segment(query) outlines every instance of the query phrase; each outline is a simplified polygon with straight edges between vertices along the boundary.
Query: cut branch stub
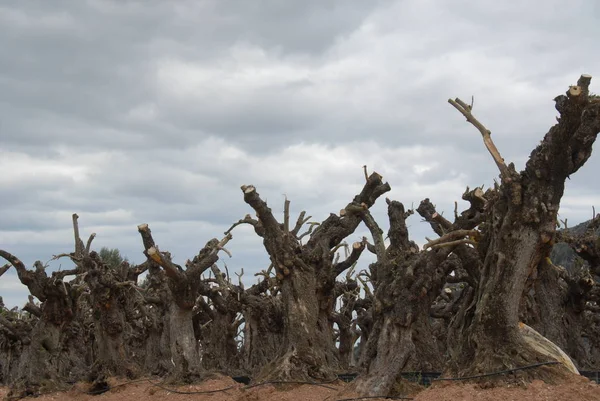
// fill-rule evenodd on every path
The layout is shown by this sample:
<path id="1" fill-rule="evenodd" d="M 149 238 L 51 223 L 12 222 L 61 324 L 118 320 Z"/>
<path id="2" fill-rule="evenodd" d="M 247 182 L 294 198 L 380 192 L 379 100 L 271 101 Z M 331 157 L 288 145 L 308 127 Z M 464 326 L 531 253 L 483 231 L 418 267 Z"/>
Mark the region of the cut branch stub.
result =
<path id="1" fill-rule="evenodd" d="M 78 224 L 78 219 L 79 217 L 75 212 L 72 216 L 72 220 L 74 233 L 75 251 L 75 257 L 80 259 L 84 256 L 85 248 L 83 242 L 80 237 L 79 227 Z"/>
<path id="2" fill-rule="evenodd" d="M 336 278 L 339 274 L 350 268 L 357 262 L 359 258 L 366 246 L 366 241 L 362 241 L 360 242 L 354 242 L 352 246 L 352 251 L 348 257 L 342 262 L 336 263 L 335 267 L 335 274 Z"/>
<path id="3" fill-rule="evenodd" d="M 570 86 L 570 87 L 568 92 L 570 97 L 577 97 L 581 95 L 582 93 L 583 92 L 581 87 L 579 86 Z"/>
<path id="4" fill-rule="evenodd" d="M 289 217 L 290 209 L 290 201 L 289 201 L 286 196 L 284 203 L 284 232 L 289 234 L 290 230 L 289 222 L 290 216 Z"/>
<path id="5" fill-rule="evenodd" d="M 241 188 L 244 194 L 244 201 L 252 207 L 255 211 L 259 220 L 262 224 L 267 232 L 271 234 L 278 235 L 282 231 L 278 222 L 272 213 L 266 202 L 262 200 L 253 185 L 242 185 Z"/>
<path id="6" fill-rule="evenodd" d="M 167 276 L 171 278 L 179 278 L 181 273 L 177 267 L 168 259 L 154 246 L 147 250 L 148 257 L 150 257 L 153 261 L 159 265 L 164 269 Z"/>
<path id="7" fill-rule="evenodd" d="M 151 248 L 155 247 L 156 246 L 152 236 L 151 231 L 148 225 L 148 224 L 145 223 L 143 224 L 138 225 L 138 231 L 141 235 L 145 251 L 145 253 Z"/>
<path id="8" fill-rule="evenodd" d="M 476 210 L 480 210 L 484 208 L 488 200 L 485 199 L 483 190 L 479 186 L 473 190 L 469 190 L 468 186 L 462 196 L 462 199 L 467 201 L 471 203 L 472 207 Z"/>
<path id="9" fill-rule="evenodd" d="M 578 80 L 577 82 L 577 86 L 581 87 L 583 91 L 587 91 L 589 90 L 589 86 L 591 82 L 592 76 L 588 74 L 582 74 Z"/>

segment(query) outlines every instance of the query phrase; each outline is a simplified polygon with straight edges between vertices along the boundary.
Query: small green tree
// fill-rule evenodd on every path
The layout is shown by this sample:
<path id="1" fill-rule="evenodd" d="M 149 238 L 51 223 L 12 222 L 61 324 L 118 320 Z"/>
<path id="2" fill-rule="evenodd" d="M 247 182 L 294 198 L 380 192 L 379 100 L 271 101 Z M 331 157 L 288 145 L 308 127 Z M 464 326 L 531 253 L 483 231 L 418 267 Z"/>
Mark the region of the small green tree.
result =
<path id="1" fill-rule="evenodd" d="M 115 268 L 121 265 L 121 263 L 129 261 L 128 259 L 122 256 L 118 248 L 114 248 L 102 247 L 99 252 L 99 256 L 104 263 L 109 266 Z"/>

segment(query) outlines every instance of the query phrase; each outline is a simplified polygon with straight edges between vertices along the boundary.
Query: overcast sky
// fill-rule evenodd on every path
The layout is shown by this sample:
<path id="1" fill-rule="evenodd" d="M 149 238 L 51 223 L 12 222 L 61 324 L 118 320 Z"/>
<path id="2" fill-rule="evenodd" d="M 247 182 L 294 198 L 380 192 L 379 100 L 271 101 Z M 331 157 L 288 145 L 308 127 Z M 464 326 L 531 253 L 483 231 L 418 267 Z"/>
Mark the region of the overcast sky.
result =
<path id="1" fill-rule="evenodd" d="M 474 114 L 488 127 L 503 157 L 521 168 L 531 151 L 555 121 L 553 98 L 575 83 L 581 72 L 600 78 L 600 54 L 598 50 L 600 3 L 596 0 L 465 1 L 425 0 L 287 0 L 141 1 L 109 0 L 35 1 L 0 1 L 0 248 L 13 252 L 30 267 L 35 260 L 49 261 L 53 254 L 73 251 L 71 213 L 78 212 L 83 236 L 96 232 L 95 248 L 118 247 L 132 262 L 144 261 L 137 224 L 148 223 L 160 248 L 172 252 L 178 264 L 194 256 L 209 238 L 221 237 L 230 224 L 252 211 L 243 201 L 240 184 L 252 184 L 280 216 L 286 194 L 291 201 L 293 219 L 304 209 L 318 222 L 344 207 L 364 185 L 363 164 L 383 175 L 393 189 L 387 196 L 412 206 L 427 196 L 449 217 L 466 186 L 491 185 L 498 172 L 478 133 L 446 100 L 451 97 L 474 98 Z M 600 155 L 596 154 L 568 183 L 560 214 L 574 224 L 590 218 L 592 204 L 600 209 L 600 186 L 597 177 Z M 260 240 L 248 227 L 240 227 L 228 247 L 234 258 L 224 257 L 230 270 L 244 269 L 247 284 L 256 279 L 251 275 L 269 264 Z M 0 293 L 8 306 L 24 304 L 27 293 L 12 269 L 0 279 Z M 412 238 L 422 245 L 425 236 L 434 236 L 417 215 L 409 220 Z M 388 229 L 382 200 L 373 209 L 384 229 Z M 362 227 L 348 242 L 358 241 L 365 231 Z M 592 91 L 600 92 L 600 83 L 592 81 Z"/>

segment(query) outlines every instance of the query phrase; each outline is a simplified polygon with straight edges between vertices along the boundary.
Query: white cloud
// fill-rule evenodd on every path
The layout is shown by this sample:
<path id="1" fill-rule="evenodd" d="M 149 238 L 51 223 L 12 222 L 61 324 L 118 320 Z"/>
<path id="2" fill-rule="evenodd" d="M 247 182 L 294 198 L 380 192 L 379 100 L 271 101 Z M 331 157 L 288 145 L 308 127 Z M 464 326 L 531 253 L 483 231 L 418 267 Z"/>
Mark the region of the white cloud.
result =
<path id="1" fill-rule="evenodd" d="M 10 171 L 12 173 L 0 176 L 0 185 L 12 185 L 16 183 L 22 183 L 25 181 L 38 181 L 55 177 L 71 178 L 74 182 L 82 182 L 87 176 L 89 172 L 89 168 L 80 164 L 79 165 L 53 160 L 44 160 L 22 153 L 0 152 L 0 171 Z"/>

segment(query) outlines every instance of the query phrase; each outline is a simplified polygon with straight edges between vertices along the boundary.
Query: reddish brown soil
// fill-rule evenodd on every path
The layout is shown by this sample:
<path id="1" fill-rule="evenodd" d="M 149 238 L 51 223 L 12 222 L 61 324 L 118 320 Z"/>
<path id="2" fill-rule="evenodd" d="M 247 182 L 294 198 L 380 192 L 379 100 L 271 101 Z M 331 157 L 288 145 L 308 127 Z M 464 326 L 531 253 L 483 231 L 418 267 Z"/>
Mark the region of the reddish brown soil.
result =
<path id="1" fill-rule="evenodd" d="M 472 384 L 436 384 L 427 390 L 422 392 L 415 397 L 415 401 L 451 401 L 466 400 L 489 401 L 581 401 L 600 401 L 600 386 L 583 377 L 574 377 L 570 382 L 559 385 L 550 385 L 540 381 L 535 381 L 524 387 L 508 386 L 489 389 L 482 389 Z"/>
<path id="2" fill-rule="evenodd" d="M 143 381 L 121 385 L 123 381 L 111 380 L 112 389 L 104 394 L 93 396 L 85 394 L 86 386 L 80 383 L 67 391 L 46 394 L 34 399 L 40 401 L 58 400 L 105 401 L 136 401 L 140 400 L 199 401 L 334 401 L 357 396 L 348 390 L 348 384 L 342 383 L 329 384 L 325 387 L 309 385 L 269 385 L 247 388 L 227 377 L 221 377 L 205 381 L 201 384 L 175 387 L 164 386 L 181 392 L 208 391 L 229 388 L 227 391 L 208 394 L 180 394 L 160 388 L 147 381 Z M 415 401 L 513 401 L 555 401 L 600 401 L 600 386 L 582 377 L 555 386 L 536 381 L 525 387 L 506 386 L 489 389 L 482 389 L 473 384 L 439 383 L 417 394 L 411 394 Z M 4 398 L 8 391 L 4 388 L 0 388 L 0 399 Z"/>

